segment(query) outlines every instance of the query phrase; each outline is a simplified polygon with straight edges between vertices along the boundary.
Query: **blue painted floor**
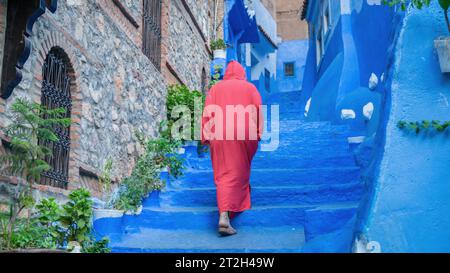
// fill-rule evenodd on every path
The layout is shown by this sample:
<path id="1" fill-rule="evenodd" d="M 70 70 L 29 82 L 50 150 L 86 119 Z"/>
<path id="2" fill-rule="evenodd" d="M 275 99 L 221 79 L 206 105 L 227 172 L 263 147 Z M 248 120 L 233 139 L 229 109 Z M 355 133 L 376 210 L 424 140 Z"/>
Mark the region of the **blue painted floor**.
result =
<path id="1" fill-rule="evenodd" d="M 336 126 L 326 122 L 305 122 L 300 118 L 304 115 L 297 104 L 300 97 L 300 91 L 273 95 L 268 103 L 280 103 L 280 146 L 276 151 L 270 152 L 258 151 L 253 163 L 251 180 L 253 209 L 238 215 L 232 225 L 239 231 L 235 237 L 219 237 L 216 230 L 218 216 L 212 170 L 209 155 L 200 159 L 193 149 L 187 148 L 185 154 L 188 168 L 182 178 L 169 182 L 166 189 L 159 193 L 155 193 L 145 201 L 142 214 L 113 219 L 109 218 L 96 220 L 95 227 L 98 236 L 110 236 L 112 252 L 322 252 L 350 252 L 356 211 L 361 200 L 364 188 L 359 178 L 359 169 L 356 165 L 347 141 L 347 128 L 343 126 Z"/>

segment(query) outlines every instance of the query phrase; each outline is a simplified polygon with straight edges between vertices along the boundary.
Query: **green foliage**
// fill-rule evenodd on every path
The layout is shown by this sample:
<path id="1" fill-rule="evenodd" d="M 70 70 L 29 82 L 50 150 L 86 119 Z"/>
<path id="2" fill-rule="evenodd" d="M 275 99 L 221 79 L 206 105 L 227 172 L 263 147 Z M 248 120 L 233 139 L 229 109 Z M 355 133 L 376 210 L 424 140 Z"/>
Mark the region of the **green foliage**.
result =
<path id="1" fill-rule="evenodd" d="M 176 177 L 182 176 L 183 163 L 182 159 L 178 156 L 177 151 L 181 146 L 181 141 L 177 141 L 169 138 L 163 137 L 147 140 L 142 134 L 138 133 L 136 135 L 142 146 L 145 147 L 145 151 L 138 159 L 133 170 L 131 175 L 122 181 L 119 192 L 119 198 L 114 203 L 114 208 L 121 210 L 132 211 L 136 211 L 141 204 L 143 198 L 154 190 L 161 190 L 165 185 L 165 181 L 161 180 L 160 175 L 161 170 L 167 168 L 171 176 Z"/>
<path id="2" fill-rule="evenodd" d="M 434 130 L 440 133 L 444 132 L 450 125 L 450 121 L 441 122 L 439 121 L 434 120 L 432 121 L 424 120 L 420 122 L 419 121 L 415 122 L 401 121 L 398 122 L 397 126 L 399 129 L 411 132 L 415 132 L 417 134 L 424 131 L 430 130 Z"/>
<path id="3" fill-rule="evenodd" d="M 42 173 L 49 170 L 50 168 L 45 159 L 52 156 L 52 151 L 40 143 L 57 142 L 58 138 L 54 132 L 55 128 L 65 128 L 70 126 L 71 121 L 66 116 L 65 108 L 49 109 L 37 103 L 33 103 L 24 99 L 19 98 L 11 105 L 11 110 L 13 115 L 12 122 L 5 130 L 6 136 L 10 139 L 9 152 L 0 156 L 0 163 L 4 166 L 3 169 L 8 175 L 23 177 L 28 183 L 26 188 L 21 185 L 17 185 L 17 191 L 11 196 L 10 205 L 10 212 L 7 232 L 2 234 L 5 236 L 8 248 L 12 242 L 15 228 L 15 223 L 19 215 L 23 210 L 34 206 L 34 201 L 31 195 L 32 184 L 40 180 Z"/>
<path id="4" fill-rule="evenodd" d="M 64 240 L 61 237 L 62 231 L 60 225 L 60 218 L 62 214 L 62 211 L 59 205 L 53 197 L 48 199 L 43 199 L 36 207 L 37 211 L 37 215 L 36 219 L 40 226 L 45 228 L 44 237 L 51 238 L 52 241 L 60 243 Z"/>
<path id="5" fill-rule="evenodd" d="M 209 88 L 210 88 L 219 82 L 220 80 L 221 73 L 223 69 L 223 66 L 221 65 L 214 65 L 214 74 L 212 78 L 213 78 L 211 82 Z"/>
<path id="6" fill-rule="evenodd" d="M 59 140 L 54 132 L 54 128 L 70 127 L 70 119 L 65 118 L 65 109 L 61 108 L 53 109 L 48 109 L 36 103 L 32 103 L 26 100 L 18 98 L 12 105 L 11 110 L 13 114 L 13 121 L 11 125 L 7 127 L 5 133 L 11 140 L 10 147 L 11 152 L 0 157 L 0 160 L 5 166 L 10 175 L 14 175 L 22 177 L 31 183 L 39 180 L 42 173 L 49 170 L 50 166 L 45 162 L 45 158 L 51 156 L 51 150 L 39 143 L 38 140 L 42 142 L 55 142 Z"/>
<path id="7" fill-rule="evenodd" d="M 98 241 L 92 241 L 87 244 L 82 250 L 83 253 L 110 253 L 111 251 L 112 250 L 108 247 L 109 241 L 109 239 L 108 238 L 104 238 Z"/>
<path id="8" fill-rule="evenodd" d="M 212 51 L 216 50 L 225 49 L 227 48 L 226 44 L 223 39 L 220 39 L 212 41 L 211 42 L 210 46 Z"/>
<path id="9" fill-rule="evenodd" d="M 391 7 L 396 6 L 400 6 L 403 11 L 406 10 L 407 5 L 410 1 L 412 6 L 413 7 L 419 9 L 423 9 L 421 8 L 430 6 L 431 0 L 410 0 L 412 1 L 406 0 L 383 0 L 383 4 L 388 5 Z M 450 0 L 438 0 L 438 2 L 442 9 L 443 9 L 446 22 L 449 31 L 450 33 L 450 22 L 449 18 L 448 13 L 450 6 Z"/>
<path id="10" fill-rule="evenodd" d="M 36 220 L 32 220 L 29 224 L 24 221 L 19 221 L 19 222 L 12 234 L 10 247 L 14 249 L 28 249 L 32 248 L 51 249 L 55 249 L 57 246 L 57 241 L 53 237 L 49 236 L 47 229 L 43 226 L 38 224 Z"/>
<path id="11" fill-rule="evenodd" d="M 91 218 L 93 214 L 92 209 L 92 201 L 90 198 L 90 193 L 85 189 L 79 189 L 72 192 L 69 196 L 69 202 L 63 205 L 63 211 L 60 217 L 60 221 L 62 225 L 65 230 L 63 236 L 63 241 L 78 241 L 81 245 L 90 239 L 89 237 L 92 231 Z"/>
<path id="12" fill-rule="evenodd" d="M 110 191 L 111 191 L 112 177 L 111 173 L 113 168 L 113 163 L 112 159 L 108 159 L 105 163 L 102 174 L 99 177 L 99 182 L 102 186 L 103 194 L 105 195 L 109 195 Z"/>
<path id="13" fill-rule="evenodd" d="M 200 121 L 196 119 L 195 113 L 196 109 L 195 106 L 196 102 L 200 104 L 197 110 L 202 112 L 202 107 L 205 100 L 205 96 L 200 92 L 196 90 L 191 90 L 184 85 L 173 85 L 168 87 L 168 93 L 166 105 L 167 107 L 167 130 L 165 136 L 167 138 L 171 137 L 170 135 L 173 123 L 179 120 L 171 116 L 173 111 L 176 107 L 184 106 L 188 108 L 191 114 L 190 118 L 191 122 L 191 133 L 188 139 L 182 139 L 185 140 L 190 140 L 195 139 L 195 123 Z"/>
<path id="14" fill-rule="evenodd" d="M 424 6 L 429 6 L 431 1 L 432 0 L 410 0 L 412 1 L 406 0 L 383 0 L 383 4 L 388 5 L 391 7 L 399 5 L 402 9 L 402 10 L 406 10 L 406 9 L 408 2 L 411 2 L 411 5 L 416 8 L 420 9 Z"/>
<path id="15" fill-rule="evenodd" d="M 24 249 L 36 248 L 53 249 L 66 245 L 69 241 L 77 241 L 82 246 L 83 252 L 90 253 L 106 253 L 110 251 L 107 246 L 109 241 L 105 238 L 97 242 L 91 233 L 93 232 L 91 223 L 92 209 L 92 203 L 89 192 L 84 189 L 80 189 L 73 192 L 69 195 L 69 202 L 61 207 L 54 198 L 43 199 L 35 206 L 36 210 L 33 217 L 28 221 L 24 219 L 20 219 L 11 233 L 11 240 L 8 246 L 5 240 L 0 240 L 0 249 L 15 249 L 19 248 Z M 2 235 L 8 233 L 7 225 L 7 219 L 0 219 L 0 231 Z"/>

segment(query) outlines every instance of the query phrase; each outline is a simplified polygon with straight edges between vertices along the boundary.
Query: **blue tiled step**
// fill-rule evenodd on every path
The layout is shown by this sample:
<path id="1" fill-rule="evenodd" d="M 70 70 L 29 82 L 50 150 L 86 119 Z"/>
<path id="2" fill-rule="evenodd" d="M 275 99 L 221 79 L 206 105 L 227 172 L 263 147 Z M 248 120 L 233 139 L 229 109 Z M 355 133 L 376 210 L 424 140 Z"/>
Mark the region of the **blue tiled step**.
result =
<path id="1" fill-rule="evenodd" d="M 355 201 L 361 197 L 363 189 L 362 185 L 358 181 L 353 183 L 322 185 L 295 186 L 283 187 L 252 187 L 252 205 L 257 206 L 280 205 L 307 205 L 340 202 Z M 161 192 L 160 197 L 160 203 L 161 207 L 168 207 L 180 206 L 185 207 L 214 206 L 216 203 L 216 188 L 199 188 L 197 189 L 188 189 L 166 190 Z"/>
<path id="2" fill-rule="evenodd" d="M 252 169 L 250 182 L 254 187 L 269 186 L 289 186 L 306 185 L 329 184 L 327 185 L 346 183 L 352 182 L 358 180 L 360 171 L 359 167 L 341 167 L 339 168 L 316 168 L 294 169 L 271 169 L 267 168 L 263 169 Z M 169 183 L 168 187 L 181 187 L 185 188 L 200 187 L 214 187 L 214 180 L 213 171 L 209 169 L 210 170 L 191 170 L 186 172 L 185 175 L 174 181 L 172 179 Z M 166 177 L 166 173 L 163 177 Z"/>
<path id="3" fill-rule="evenodd" d="M 123 223 L 126 232 L 131 233 L 139 232 L 142 227 L 150 227 L 160 229 L 215 229 L 217 226 L 219 215 L 216 207 L 196 207 L 192 208 L 188 207 L 175 207 L 171 208 L 144 208 L 143 212 L 138 216 L 128 216 L 124 218 Z M 255 207 L 236 216 L 233 220 L 233 226 L 238 229 L 242 227 L 272 227 L 289 225 L 292 226 L 301 226 L 305 225 L 305 213 L 310 210 L 319 211 L 317 210 L 334 211 L 356 211 L 357 203 L 340 203 L 321 206 L 313 206 L 309 205 L 301 206 L 277 206 Z"/>
<path id="4" fill-rule="evenodd" d="M 246 252 L 300 252 L 304 242 L 304 231 L 302 227 L 286 226 L 282 226 L 275 228 L 249 228 L 247 227 L 239 229 L 237 235 L 229 237 L 219 237 L 215 229 L 207 230 L 166 230 L 150 228 L 142 228 L 139 233 L 124 234 L 122 239 L 111 243 L 110 246 L 114 252 L 118 252 L 125 253 L 129 252 L 136 253 L 173 252 L 221 252 L 225 253 Z"/>

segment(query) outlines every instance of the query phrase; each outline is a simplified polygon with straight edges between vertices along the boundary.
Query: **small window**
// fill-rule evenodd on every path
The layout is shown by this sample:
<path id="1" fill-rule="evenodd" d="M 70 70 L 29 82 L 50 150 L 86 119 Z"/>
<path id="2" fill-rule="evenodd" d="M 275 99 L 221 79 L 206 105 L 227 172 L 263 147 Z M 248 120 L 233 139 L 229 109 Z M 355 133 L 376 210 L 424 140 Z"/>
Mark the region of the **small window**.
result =
<path id="1" fill-rule="evenodd" d="M 293 62 L 289 62 L 291 63 L 285 63 L 284 66 L 284 75 L 287 77 L 291 77 L 295 76 L 295 66 Z"/>

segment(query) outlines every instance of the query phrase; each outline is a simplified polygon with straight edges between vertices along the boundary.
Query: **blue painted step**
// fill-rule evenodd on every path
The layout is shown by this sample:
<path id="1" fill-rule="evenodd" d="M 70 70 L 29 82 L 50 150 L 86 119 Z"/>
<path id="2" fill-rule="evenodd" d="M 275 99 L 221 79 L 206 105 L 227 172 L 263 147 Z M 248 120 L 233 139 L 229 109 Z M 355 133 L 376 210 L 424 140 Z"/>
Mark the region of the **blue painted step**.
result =
<path id="1" fill-rule="evenodd" d="M 294 169 L 307 168 L 314 168 L 337 167 L 342 166 L 344 163 L 348 166 L 356 166 L 354 158 L 352 155 L 333 156 L 329 158 L 315 158 L 306 153 L 304 155 L 281 156 L 268 159 L 263 157 L 255 157 L 252 163 L 252 166 L 254 169 L 259 168 L 265 168 L 269 163 L 272 168 L 290 168 Z M 204 170 L 211 169 L 211 161 L 205 158 L 205 159 L 194 160 L 190 160 L 186 165 L 193 169 Z"/>
<path id="2" fill-rule="evenodd" d="M 150 227 L 158 229 L 194 229 L 201 230 L 216 229 L 219 215 L 216 207 L 175 207 L 173 208 L 145 208 L 140 216 L 125 216 L 122 222 L 124 228 L 123 232 L 132 233 L 140 232 L 141 227 Z M 331 204 L 318 206 L 314 205 L 296 206 L 277 206 L 255 207 L 250 210 L 236 216 L 233 220 L 233 226 L 238 229 L 242 227 L 260 227 L 295 226 L 305 226 L 305 215 L 311 216 L 310 211 L 332 211 L 336 214 L 347 214 L 356 210 L 358 203 L 352 202 L 343 202 L 341 203 Z M 323 223 L 325 219 L 330 219 L 330 217 L 321 217 Z M 328 225 L 328 229 L 333 229 L 333 225 Z M 276 217 L 267 217 L 272 215 L 276 215 Z"/>
<path id="3" fill-rule="evenodd" d="M 289 186 L 306 185 L 329 184 L 327 185 L 349 183 L 357 181 L 361 170 L 357 167 L 342 167 L 340 168 L 318 168 L 314 169 L 310 168 L 304 169 L 253 169 L 251 172 L 251 185 L 255 187 L 270 186 Z M 170 181 L 168 187 L 179 187 L 190 188 L 195 187 L 199 188 L 214 187 L 214 181 L 213 172 L 210 168 L 209 170 L 190 170 L 186 172 L 184 176 L 174 181 Z M 167 180 L 167 174 L 163 174 L 163 178 Z"/>
<path id="4" fill-rule="evenodd" d="M 168 252 L 172 253 L 193 252 L 216 252 L 220 253 L 239 252 L 300 252 L 304 244 L 304 231 L 302 227 L 283 226 L 275 228 L 241 228 L 236 236 L 226 237 L 218 237 L 216 229 L 198 230 L 164 230 L 152 228 L 142 228 L 139 233 L 124 234 L 120 240 L 116 240 L 110 244 L 113 252 L 132 253 L 161 253 Z"/>
<path id="5" fill-rule="evenodd" d="M 363 188 L 360 182 L 342 184 L 320 185 L 297 186 L 281 187 L 252 187 L 252 192 L 251 197 L 253 206 L 286 205 L 305 205 L 329 203 L 352 201 L 357 201 L 361 197 Z M 160 197 L 160 203 L 161 207 L 173 207 L 178 206 L 187 207 L 210 206 L 216 205 L 216 188 L 197 188 L 195 189 L 168 189 L 161 192 Z"/>
<path id="6" fill-rule="evenodd" d="M 252 192 L 252 209 L 239 215 L 233 222 L 239 233 L 235 237 L 219 238 L 216 231 L 218 216 L 216 204 L 216 194 L 209 155 L 199 159 L 195 147 L 186 147 L 187 169 L 184 176 L 176 180 L 169 179 L 167 188 L 158 194 L 159 198 L 150 198 L 145 201 L 142 214 L 114 219 L 110 218 L 97 220 L 95 225 L 100 235 L 110 236 L 113 252 L 271 252 L 330 251 L 348 251 L 353 227 L 351 220 L 355 215 L 365 186 L 359 181 L 360 171 L 356 166 L 347 141 L 349 130 L 347 126 L 330 124 L 330 122 L 306 122 L 302 120 L 303 111 L 299 107 L 300 91 L 281 94 L 275 94 L 267 101 L 280 104 L 280 148 L 272 152 L 258 152 L 254 159 L 251 178 Z M 165 179 L 168 174 L 161 174 Z"/>

